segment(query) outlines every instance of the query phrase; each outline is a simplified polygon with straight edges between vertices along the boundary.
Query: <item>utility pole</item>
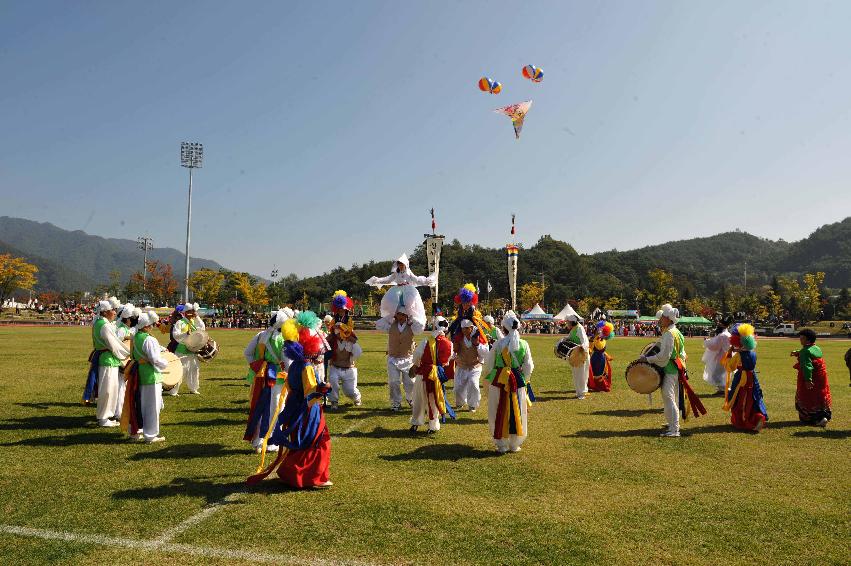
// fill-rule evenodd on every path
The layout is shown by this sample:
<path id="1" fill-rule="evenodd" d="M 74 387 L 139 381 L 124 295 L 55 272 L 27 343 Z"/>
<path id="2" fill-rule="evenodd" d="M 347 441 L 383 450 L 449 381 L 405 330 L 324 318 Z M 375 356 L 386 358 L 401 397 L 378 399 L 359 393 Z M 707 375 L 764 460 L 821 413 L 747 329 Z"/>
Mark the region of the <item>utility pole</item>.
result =
<path id="1" fill-rule="evenodd" d="M 152 250 L 153 244 L 153 239 L 146 235 L 144 236 L 140 236 L 137 238 L 138 248 L 143 251 L 143 290 L 146 290 L 147 268 L 147 263 L 148 251 Z"/>

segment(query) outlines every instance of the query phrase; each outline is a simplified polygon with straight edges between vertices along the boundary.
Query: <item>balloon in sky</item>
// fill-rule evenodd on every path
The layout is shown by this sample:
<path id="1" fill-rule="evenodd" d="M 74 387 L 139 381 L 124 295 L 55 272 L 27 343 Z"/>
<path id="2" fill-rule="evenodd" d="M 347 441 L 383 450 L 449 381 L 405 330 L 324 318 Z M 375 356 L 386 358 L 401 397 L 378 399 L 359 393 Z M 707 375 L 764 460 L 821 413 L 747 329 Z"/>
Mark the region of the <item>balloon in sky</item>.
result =
<path id="1" fill-rule="evenodd" d="M 516 139 L 519 139 L 525 117 L 533 101 L 529 100 L 524 102 L 514 104 L 494 110 L 494 112 L 507 115 L 511 120 L 514 127 Z"/>
<path id="2" fill-rule="evenodd" d="M 483 77 L 478 81 L 478 85 L 481 91 L 485 92 L 489 92 L 492 94 L 498 94 L 501 92 L 502 84 L 498 82 L 491 79 L 487 77 Z"/>
<path id="3" fill-rule="evenodd" d="M 533 65 L 528 65 L 522 68 L 522 73 L 523 77 L 531 80 L 537 83 L 542 81 L 544 74 L 542 69 Z"/>

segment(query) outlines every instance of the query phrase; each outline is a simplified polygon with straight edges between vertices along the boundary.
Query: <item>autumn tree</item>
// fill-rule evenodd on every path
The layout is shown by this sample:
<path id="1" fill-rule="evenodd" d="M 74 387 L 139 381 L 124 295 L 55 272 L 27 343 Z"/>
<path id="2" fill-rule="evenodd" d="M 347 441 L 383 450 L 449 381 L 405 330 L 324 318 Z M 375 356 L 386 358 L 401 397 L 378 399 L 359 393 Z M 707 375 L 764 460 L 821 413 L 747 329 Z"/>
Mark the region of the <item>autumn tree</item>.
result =
<path id="1" fill-rule="evenodd" d="M 35 274 L 39 271 L 35 265 L 28 263 L 22 258 L 14 257 L 10 254 L 0 254 L 0 305 L 6 302 L 16 290 L 31 290 L 35 285 L 37 281 Z"/>
<path id="2" fill-rule="evenodd" d="M 162 263 L 157 260 L 148 260 L 147 265 L 148 277 L 146 281 L 142 272 L 138 272 L 134 273 L 131 279 L 144 287 L 146 293 L 154 305 L 165 305 L 174 300 L 175 300 L 177 291 L 177 280 L 175 279 L 171 265 L 166 263 Z"/>
<path id="3" fill-rule="evenodd" d="M 217 303 L 225 281 L 225 273 L 207 268 L 203 268 L 192 273 L 189 282 L 189 286 L 195 298 L 198 302 L 210 305 Z"/>
<path id="4" fill-rule="evenodd" d="M 269 300 L 267 292 L 266 284 L 258 281 L 247 273 L 241 272 L 235 272 L 230 274 L 231 278 L 231 283 L 236 292 L 240 301 L 250 310 L 256 307 L 264 306 L 269 304 Z"/>
<path id="5" fill-rule="evenodd" d="M 539 281 L 534 281 L 534 280 L 520 286 L 519 293 L 519 300 L 521 309 L 525 311 L 532 308 L 543 300 L 544 294 L 546 287 Z"/>
<path id="6" fill-rule="evenodd" d="M 650 288 L 645 291 L 645 299 L 651 310 L 657 310 L 665 303 L 675 304 L 678 302 L 679 294 L 673 283 L 674 278 L 671 272 L 659 268 L 655 268 L 648 271 L 648 277 L 650 280 Z"/>
<path id="7" fill-rule="evenodd" d="M 801 311 L 802 318 L 806 320 L 812 320 L 816 319 L 821 311 L 822 305 L 820 289 L 824 281 L 825 273 L 821 272 L 813 273 L 808 273 L 803 275 L 803 285 L 799 307 Z"/>

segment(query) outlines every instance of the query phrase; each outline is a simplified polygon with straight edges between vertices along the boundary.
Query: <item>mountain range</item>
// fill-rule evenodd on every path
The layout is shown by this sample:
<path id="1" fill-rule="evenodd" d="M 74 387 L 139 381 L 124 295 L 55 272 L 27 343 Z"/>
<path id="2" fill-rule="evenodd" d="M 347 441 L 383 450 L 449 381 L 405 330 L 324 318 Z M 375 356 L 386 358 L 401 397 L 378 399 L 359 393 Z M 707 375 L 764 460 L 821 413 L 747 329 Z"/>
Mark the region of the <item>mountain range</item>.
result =
<path id="1" fill-rule="evenodd" d="M 49 223 L 42 223 L 24 219 L 2 216 L 0 220 L 0 253 L 8 253 L 25 258 L 39 268 L 37 290 L 41 291 L 50 290 L 64 292 L 82 290 L 91 290 L 95 285 L 108 283 L 110 271 L 119 271 L 123 282 L 129 281 L 131 274 L 141 270 L 143 257 L 136 240 L 105 238 L 88 234 L 80 230 L 68 231 Z M 147 258 L 172 265 L 175 274 L 182 274 L 185 254 L 173 248 L 153 248 Z M 191 257 L 191 269 L 209 268 L 216 270 L 224 267 L 212 260 Z"/>
<path id="2" fill-rule="evenodd" d="M 584 296 L 631 296 L 634 290 L 649 285 L 647 272 L 655 266 L 674 272 L 676 286 L 696 294 L 713 294 L 723 285 L 744 284 L 746 271 L 748 288 L 771 283 L 774 276 L 820 271 L 826 272 L 825 285 L 832 288 L 851 287 L 851 221 L 851 217 L 839 222 L 822 226 L 798 242 L 775 241 L 736 231 L 703 238 L 685 239 L 628 251 L 615 250 L 591 254 L 580 254 L 569 244 L 544 235 L 531 248 L 521 249 L 519 257 L 519 285 L 544 275 L 548 287 L 547 294 L 554 301 Z M 105 238 L 59 228 L 51 224 L 0 216 L 0 252 L 25 257 L 40 268 L 38 290 L 69 291 L 87 289 L 107 282 L 110 271 L 120 271 L 123 281 L 140 268 L 141 254 L 134 240 Z M 504 249 L 462 244 L 455 240 L 444 245 L 441 262 L 441 303 L 445 301 L 465 281 L 478 281 L 483 288 L 490 279 L 494 296 L 507 296 Z M 362 282 L 371 275 L 382 275 L 390 270 L 390 262 L 368 262 L 348 269 L 339 267 L 319 276 L 303 278 L 289 276 L 278 285 L 293 301 L 303 293 L 324 301 L 338 288 L 346 289 L 355 296 L 365 296 L 368 291 Z M 148 257 L 172 265 L 176 273 L 182 273 L 184 253 L 171 248 L 154 248 Z M 411 255 L 412 266 L 418 274 L 426 271 L 425 251 L 421 244 Z M 191 258 L 192 268 L 223 269 L 214 260 Z"/>

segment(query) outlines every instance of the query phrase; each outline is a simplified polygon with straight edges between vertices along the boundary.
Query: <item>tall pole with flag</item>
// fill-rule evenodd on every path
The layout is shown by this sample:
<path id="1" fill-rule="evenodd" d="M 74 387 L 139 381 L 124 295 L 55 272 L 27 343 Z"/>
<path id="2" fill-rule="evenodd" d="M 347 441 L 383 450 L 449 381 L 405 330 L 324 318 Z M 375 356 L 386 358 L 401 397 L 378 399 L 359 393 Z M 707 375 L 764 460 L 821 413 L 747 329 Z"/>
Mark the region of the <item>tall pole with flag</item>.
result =
<path id="1" fill-rule="evenodd" d="M 432 307 L 433 310 L 438 306 L 438 286 L 440 259 L 442 247 L 445 237 L 442 235 L 436 235 L 436 226 L 435 211 L 432 207 L 430 210 L 431 218 L 431 224 L 432 234 L 424 234 L 428 265 L 429 274 L 435 274 L 435 284 L 431 287 Z"/>
<path id="2" fill-rule="evenodd" d="M 508 263 L 508 277 L 509 289 L 511 297 L 511 308 L 516 312 L 517 306 L 516 297 L 517 293 L 517 276 L 518 250 L 515 238 L 516 233 L 515 226 L 515 214 L 511 215 L 511 242 L 506 246 Z"/>

